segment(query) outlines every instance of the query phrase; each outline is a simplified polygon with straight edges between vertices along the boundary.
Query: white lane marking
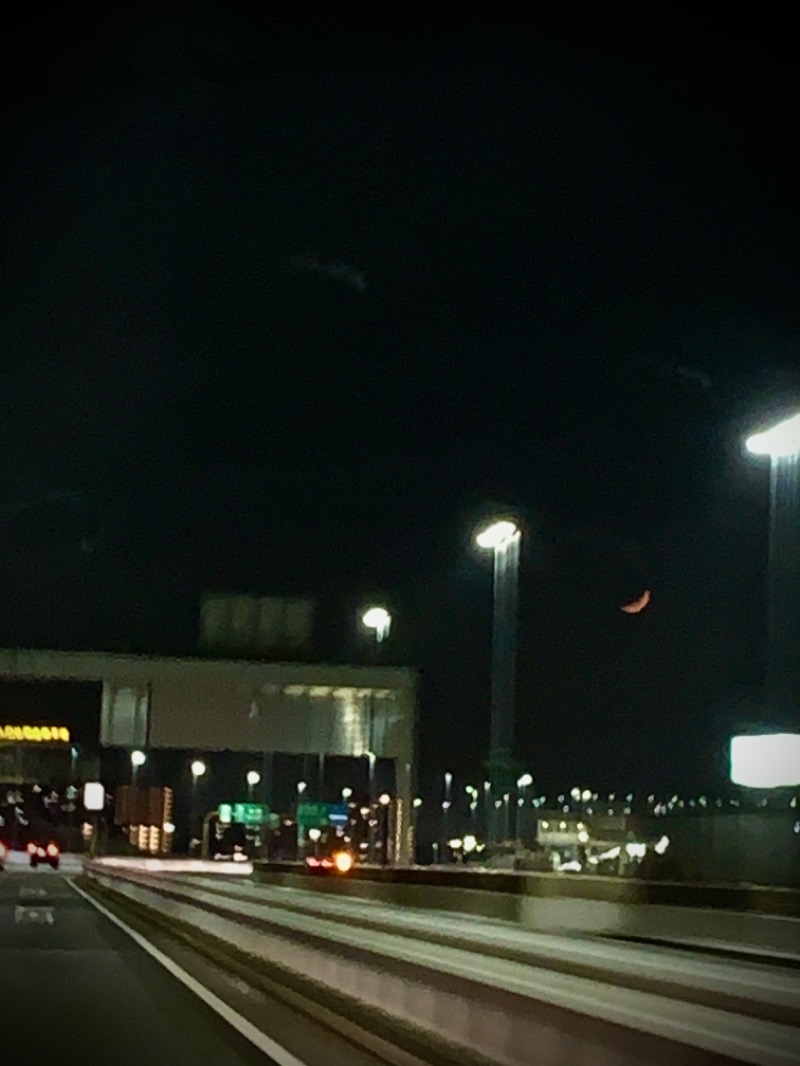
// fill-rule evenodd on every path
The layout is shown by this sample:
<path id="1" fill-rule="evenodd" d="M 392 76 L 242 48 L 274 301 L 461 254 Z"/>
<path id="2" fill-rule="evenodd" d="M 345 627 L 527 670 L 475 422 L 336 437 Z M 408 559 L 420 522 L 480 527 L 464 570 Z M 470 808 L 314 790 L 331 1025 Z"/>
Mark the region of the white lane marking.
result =
<path id="1" fill-rule="evenodd" d="M 197 980 L 139 933 L 130 927 L 106 907 L 75 884 L 70 878 L 66 880 L 73 890 L 125 933 L 143 950 L 215 1012 L 220 1017 L 279 1066 L 309 1066 L 273 1040 Z"/>
<path id="2" fill-rule="evenodd" d="M 54 911 L 52 907 L 44 907 L 17 905 L 14 912 L 15 924 L 24 924 L 28 923 L 53 925 L 55 921 Z"/>
<path id="3" fill-rule="evenodd" d="M 46 890 L 41 888 L 31 888 L 21 887 L 19 893 L 19 899 L 39 899 L 46 898 L 47 894 Z"/>

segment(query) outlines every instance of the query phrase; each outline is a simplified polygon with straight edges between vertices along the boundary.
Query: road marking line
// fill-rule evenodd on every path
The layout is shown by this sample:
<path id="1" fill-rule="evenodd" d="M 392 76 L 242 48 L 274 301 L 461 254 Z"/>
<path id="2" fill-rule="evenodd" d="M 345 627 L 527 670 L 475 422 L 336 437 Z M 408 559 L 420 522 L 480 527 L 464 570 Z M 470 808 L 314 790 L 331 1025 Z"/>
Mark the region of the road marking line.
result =
<path id="1" fill-rule="evenodd" d="M 279 1066 L 309 1066 L 265 1034 L 246 1018 L 208 989 L 138 932 L 130 927 L 101 903 L 75 884 L 72 879 L 65 879 L 73 890 L 126 934 L 143 950 L 215 1012 L 220 1017 Z"/>
<path id="2" fill-rule="evenodd" d="M 33 923 L 36 924 L 46 924 L 51 925 L 55 923 L 54 911 L 53 907 L 26 906 L 18 904 L 15 908 L 15 924 Z"/>
<path id="3" fill-rule="evenodd" d="M 21 887 L 19 894 L 19 898 L 24 899 L 39 899 L 46 898 L 47 894 L 46 890 L 39 888 L 30 889 L 32 888 Z"/>

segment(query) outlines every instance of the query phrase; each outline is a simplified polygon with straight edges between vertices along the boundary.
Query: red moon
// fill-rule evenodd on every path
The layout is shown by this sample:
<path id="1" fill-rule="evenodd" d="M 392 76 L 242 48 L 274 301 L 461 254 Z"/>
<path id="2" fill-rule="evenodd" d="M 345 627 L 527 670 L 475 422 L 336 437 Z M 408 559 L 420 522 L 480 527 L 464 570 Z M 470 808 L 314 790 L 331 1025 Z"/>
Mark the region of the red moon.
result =
<path id="1" fill-rule="evenodd" d="M 622 611 L 629 614 L 637 614 L 643 610 L 650 602 L 651 598 L 651 591 L 646 589 L 639 598 L 632 602 L 621 607 Z"/>

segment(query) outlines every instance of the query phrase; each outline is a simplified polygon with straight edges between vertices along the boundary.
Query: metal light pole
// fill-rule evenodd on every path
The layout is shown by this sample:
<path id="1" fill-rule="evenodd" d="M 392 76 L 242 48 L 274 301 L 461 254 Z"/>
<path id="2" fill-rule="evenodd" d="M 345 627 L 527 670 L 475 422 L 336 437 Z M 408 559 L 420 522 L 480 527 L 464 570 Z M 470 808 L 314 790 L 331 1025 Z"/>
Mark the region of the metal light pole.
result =
<path id="1" fill-rule="evenodd" d="M 376 846 L 376 826 L 373 825 L 376 799 L 375 790 L 375 766 L 377 757 L 375 751 L 375 702 L 374 693 L 370 690 L 368 710 L 368 749 L 366 753 L 368 760 L 368 794 L 370 813 L 368 824 L 368 861 L 374 862 Z M 373 661 L 378 662 L 381 645 L 388 636 L 391 628 L 391 613 L 383 606 L 372 605 L 361 611 L 361 626 L 371 634 L 373 642 Z"/>
<path id="2" fill-rule="evenodd" d="M 490 747 L 489 752 L 489 777 L 495 793 L 503 793 L 511 786 L 514 733 L 516 670 L 517 610 L 519 558 L 521 533 L 515 521 L 505 519 L 494 521 L 476 535 L 477 547 L 493 552 L 493 608 Z M 489 829 L 487 842 L 490 846 L 499 842 L 500 828 L 496 817 Z"/>
<path id="3" fill-rule="evenodd" d="M 246 775 L 246 780 L 248 788 L 248 802 L 252 803 L 254 799 L 254 793 L 255 787 L 261 782 L 261 776 L 259 772 L 255 770 L 249 770 Z"/>
<path id="4" fill-rule="evenodd" d="M 526 818 L 527 791 L 533 783 L 533 776 L 529 773 L 524 773 L 517 781 L 517 787 L 519 794 L 517 804 L 516 838 L 519 842 L 524 844 L 524 833 Z"/>
<path id="5" fill-rule="evenodd" d="M 131 783 L 133 787 L 137 787 L 139 771 L 145 764 L 147 760 L 146 754 L 142 751 L 137 749 L 130 752 L 131 772 Z"/>
<path id="6" fill-rule="evenodd" d="M 800 656 L 797 651 L 800 640 L 800 413 L 746 439 L 746 448 L 752 455 L 768 457 L 770 462 L 770 499 L 767 610 L 767 643 L 765 681 L 765 695 L 770 715 L 796 722 L 800 696 Z"/>
<path id="7" fill-rule="evenodd" d="M 192 777 L 192 798 L 191 809 L 190 840 L 190 848 L 197 819 L 197 801 L 198 783 L 200 778 L 206 774 L 207 767 L 204 761 L 200 759 L 196 759 L 191 764 L 190 769 Z"/>
<path id="8" fill-rule="evenodd" d="M 446 862 L 449 861 L 448 841 L 449 839 L 449 812 L 452 802 L 451 796 L 453 776 L 449 771 L 444 774 L 444 798 L 442 804 L 442 854 Z"/>

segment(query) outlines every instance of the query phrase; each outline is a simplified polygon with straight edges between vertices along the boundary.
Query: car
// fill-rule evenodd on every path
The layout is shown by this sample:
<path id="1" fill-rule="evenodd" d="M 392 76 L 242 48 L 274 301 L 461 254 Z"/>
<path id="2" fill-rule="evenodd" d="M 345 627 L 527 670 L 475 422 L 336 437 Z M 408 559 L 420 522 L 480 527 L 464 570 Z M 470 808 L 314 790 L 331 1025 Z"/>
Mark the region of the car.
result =
<path id="1" fill-rule="evenodd" d="M 330 873 L 343 875 L 349 873 L 353 867 L 353 858 L 350 852 L 345 850 L 340 850 L 330 855 L 322 857 L 310 856 L 306 858 L 306 871 L 316 875 L 321 875 Z"/>
<path id="2" fill-rule="evenodd" d="M 49 865 L 54 870 L 59 869 L 60 859 L 60 850 L 54 842 L 50 842 L 46 846 L 36 842 L 31 842 L 28 846 L 28 851 L 30 858 L 30 866 L 35 869 L 42 864 Z"/>

